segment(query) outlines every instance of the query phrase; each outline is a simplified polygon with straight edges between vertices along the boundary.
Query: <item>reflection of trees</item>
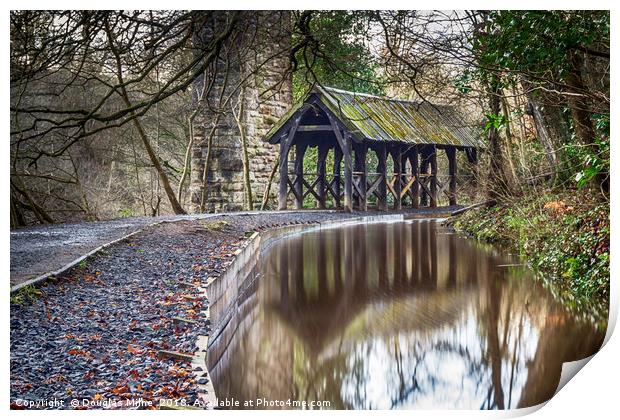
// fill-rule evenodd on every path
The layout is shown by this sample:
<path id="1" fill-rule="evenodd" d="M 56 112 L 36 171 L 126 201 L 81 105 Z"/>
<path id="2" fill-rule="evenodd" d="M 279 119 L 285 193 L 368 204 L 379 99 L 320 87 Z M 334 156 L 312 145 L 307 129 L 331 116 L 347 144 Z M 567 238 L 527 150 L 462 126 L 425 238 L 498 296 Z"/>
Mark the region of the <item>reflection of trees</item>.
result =
<path id="1" fill-rule="evenodd" d="M 266 337 L 277 336 L 283 339 L 254 345 L 275 355 L 289 366 L 288 393 L 276 375 L 265 375 L 264 385 L 300 400 L 331 400 L 333 408 L 391 408 L 423 406 L 485 408 L 510 408 L 515 405 L 524 406 L 548 396 L 547 390 L 557 386 L 558 349 L 570 347 L 566 341 L 590 330 L 588 325 L 576 329 L 573 320 L 554 306 L 545 291 L 523 274 L 498 265 L 505 261 L 499 256 L 479 251 L 470 242 L 451 234 L 436 234 L 433 223 L 417 223 L 409 225 L 362 225 L 293 238 L 276 246 L 270 254 L 261 290 L 262 312 L 254 322 Z M 246 348 L 235 353 L 231 366 L 245 364 L 253 349 L 246 338 L 239 338 Z M 581 352 L 586 354 L 596 341 L 594 332 Z M 575 353 L 566 351 L 560 358 L 570 358 Z M 262 391 L 244 389 L 248 395 Z M 248 370 L 264 367 L 248 366 Z"/>
<path id="2" fill-rule="evenodd" d="M 493 395 L 493 406 L 486 408 L 493 408 L 504 409 L 504 395 L 502 387 L 502 354 L 500 347 L 498 332 L 499 322 L 499 309 L 501 305 L 501 297 L 498 288 L 496 269 L 487 266 L 489 270 L 489 274 L 487 278 L 487 313 L 483 320 L 487 322 L 487 351 L 490 359 L 491 379 L 491 391 L 487 400 L 491 400 L 490 395 Z M 507 327 L 509 322 L 504 322 Z"/>

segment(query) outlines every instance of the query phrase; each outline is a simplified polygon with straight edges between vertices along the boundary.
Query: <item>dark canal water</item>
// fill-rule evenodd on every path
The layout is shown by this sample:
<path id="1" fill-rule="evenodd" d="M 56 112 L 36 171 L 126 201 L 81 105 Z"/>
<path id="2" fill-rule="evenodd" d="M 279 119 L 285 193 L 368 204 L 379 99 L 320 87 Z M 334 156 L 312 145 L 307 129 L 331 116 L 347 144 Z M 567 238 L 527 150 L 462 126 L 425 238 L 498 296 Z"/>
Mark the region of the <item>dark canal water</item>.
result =
<path id="1" fill-rule="evenodd" d="M 565 312 L 514 258 L 459 236 L 431 221 L 410 222 L 362 224 L 311 232 L 281 240 L 266 251 L 254 277 L 245 283 L 226 323 L 221 322 L 222 314 L 212 313 L 217 327 L 209 352 L 210 371 L 218 399 L 288 401 L 329 401 L 331 409 L 448 408 L 489 409 L 519 408 L 535 405 L 551 398 L 558 384 L 563 362 L 584 358 L 599 350 L 605 333 Z"/>

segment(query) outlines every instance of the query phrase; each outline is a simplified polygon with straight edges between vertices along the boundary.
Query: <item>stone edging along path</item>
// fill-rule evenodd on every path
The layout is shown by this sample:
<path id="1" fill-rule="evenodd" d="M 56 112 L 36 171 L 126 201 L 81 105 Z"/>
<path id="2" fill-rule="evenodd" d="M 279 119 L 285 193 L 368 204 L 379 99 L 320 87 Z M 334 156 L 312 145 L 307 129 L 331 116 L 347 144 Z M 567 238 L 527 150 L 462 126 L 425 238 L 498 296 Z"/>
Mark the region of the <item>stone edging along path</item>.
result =
<path id="1" fill-rule="evenodd" d="M 213 213 L 209 214 L 178 216 L 163 216 L 159 219 L 142 225 L 136 225 L 134 230 L 129 233 L 100 245 L 93 244 L 93 249 L 84 254 L 74 254 L 78 256 L 56 269 L 49 270 L 33 278 L 11 286 L 10 294 L 12 294 L 28 286 L 35 286 L 61 275 L 88 258 L 93 256 L 99 252 L 127 239 L 139 234 L 149 228 L 165 223 L 173 223 L 181 221 L 201 220 L 229 216 L 235 216 L 258 215 L 268 213 L 266 212 L 256 211 L 254 212 L 251 211 L 247 212 Z M 276 214 L 295 213 L 290 211 L 270 211 L 269 214 Z M 331 210 L 322 210 L 321 213 L 334 213 L 337 211 Z M 84 225 L 81 229 L 89 229 L 89 225 Z M 108 223 L 105 221 L 94 223 L 103 224 Z M 306 210 L 303 212 L 316 212 L 313 210 Z M 58 225 L 49 225 L 53 227 Z"/>
<path id="2" fill-rule="evenodd" d="M 200 294 L 208 300 L 209 304 L 204 317 L 210 321 L 210 307 L 215 303 L 223 300 L 222 304 L 227 308 L 236 302 L 238 288 L 248 276 L 257 263 L 261 254 L 276 242 L 290 236 L 315 230 L 328 229 L 334 227 L 362 223 L 401 221 L 406 219 L 404 214 L 385 215 L 357 217 L 344 220 L 331 220 L 302 225 L 288 225 L 270 229 L 266 231 L 253 233 L 243 245 L 234 252 L 235 257 L 220 276 L 207 279 L 206 285 L 198 287 Z M 193 369 L 198 367 L 204 371 L 209 380 L 206 384 L 198 384 L 198 396 L 202 398 L 208 408 L 215 408 L 217 399 L 208 370 L 206 359 L 209 343 L 218 338 L 221 332 L 218 326 L 214 326 L 210 336 L 199 336 L 196 344 L 198 350 L 191 359 Z"/>

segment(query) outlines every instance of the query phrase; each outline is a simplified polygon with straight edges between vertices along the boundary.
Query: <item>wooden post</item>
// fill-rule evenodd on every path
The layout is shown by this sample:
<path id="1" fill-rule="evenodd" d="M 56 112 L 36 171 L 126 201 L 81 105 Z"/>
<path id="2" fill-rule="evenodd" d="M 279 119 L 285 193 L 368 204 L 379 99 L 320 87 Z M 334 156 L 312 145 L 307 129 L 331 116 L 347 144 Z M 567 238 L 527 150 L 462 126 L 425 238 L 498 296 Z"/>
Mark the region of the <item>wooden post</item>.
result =
<path id="1" fill-rule="evenodd" d="M 349 134 L 346 131 L 343 135 L 335 119 L 327 112 L 327 116 L 337 141 L 341 148 L 344 159 L 344 164 L 345 168 L 344 173 L 344 210 L 350 212 L 352 211 L 352 171 L 351 146 L 352 140 Z"/>
<path id="2" fill-rule="evenodd" d="M 338 145 L 334 145 L 334 156 L 333 179 L 333 188 L 335 195 L 335 199 L 334 203 L 338 209 L 341 205 L 340 197 L 341 189 L 341 184 L 340 186 L 341 179 L 341 164 L 343 157 L 342 151 Z"/>
<path id="3" fill-rule="evenodd" d="M 402 200 L 401 196 L 402 186 L 401 182 L 402 170 L 402 160 L 401 158 L 402 148 L 400 144 L 398 144 L 392 147 L 391 154 L 393 162 L 393 172 L 395 177 L 395 181 L 393 189 L 395 194 L 394 201 L 394 210 L 400 210 L 402 206 Z"/>
<path id="4" fill-rule="evenodd" d="M 427 178 L 430 162 L 428 150 L 426 146 L 422 146 L 421 151 L 420 149 L 422 159 L 420 167 L 420 174 L 424 175 L 426 181 Z M 423 207 L 428 205 L 428 195 L 424 188 L 420 188 L 420 203 Z"/>
<path id="5" fill-rule="evenodd" d="M 329 144 L 320 144 L 318 148 L 317 175 L 318 179 L 317 184 L 318 194 L 320 198 L 318 201 L 318 206 L 321 210 L 326 208 L 326 158 L 330 148 Z"/>
<path id="6" fill-rule="evenodd" d="M 367 163 L 366 165 L 368 146 L 364 143 L 362 146 L 361 170 L 362 174 L 360 179 L 361 189 L 361 199 L 360 197 L 361 203 L 360 210 L 367 211 Z"/>
<path id="7" fill-rule="evenodd" d="M 416 179 L 412 187 L 412 208 L 419 208 L 419 189 L 420 191 L 419 182 L 418 154 L 418 146 L 415 146 L 411 152 L 409 157 L 412 174 Z"/>
<path id="8" fill-rule="evenodd" d="M 431 194 L 430 201 L 430 207 L 437 207 L 437 150 L 435 145 L 433 145 L 431 150 L 430 159 L 431 172 L 430 189 Z"/>
<path id="9" fill-rule="evenodd" d="M 407 169 L 408 155 L 409 151 L 405 150 L 406 151 L 401 151 L 401 169 L 402 173 L 399 181 L 402 186 L 406 186 L 408 181 L 407 180 L 407 176 L 408 174 Z M 401 205 L 406 205 L 407 201 L 406 200 L 409 195 L 408 193 L 402 198 L 405 200 L 402 200 Z"/>
<path id="10" fill-rule="evenodd" d="M 359 187 L 357 193 L 357 208 L 362 211 L 367 211 L 367 199 L 366 195 L 367 185 L 367 171 L 366 164 L 367 146 L 364 142 L 360 144 L 355 144 L 355 172 L 357 173 L 358 185 Z"/>
<path id="11" fill-rule="evenodd" d="M 296 143 L 296 152 L 294 169 L 296 177 L 294 186 L 295 188 L 295 197 L 296 209 L 303 209 L 303 178 L 304 180 L 303 162 L 304 156 L 308 146 L 308 144 L 304 143 Z"/>
<path id="12" fill-rule="evenodd" d="M 457 196 L 456 192 L 457 182 L 456 175 L 457 171 L 456 150 L 455 146 L 449 146 L 445 148 L 448 161 L 449 181 L 449 205 L 453 206 L 457 205 Z"/>
<path id="13" fill-rule="evenodd" d="M 285 210 L 287 207 L 288 177 L 288 154 L 293 141 L 301 119 L 301 114 L 293 123 L 286 138 L 280 141 L 280 160 L 279 164 L 280 168 L 280 180 L 278 200 L 278 210 Z"/>
<path id="14" fill-rule="evenodd" d="M 352 152 L 351 145 L 352 141 L 351 137 L 347 134 L 342 138 L 344 147 L 343 153 L 345 162 L 344 179 L 344 207 L 345 211 L 350 212 L 353 210 L 352 195 L 352 162 L 351 156 Z"/>
<path id="15" fill-rule="evenodd" d="M 377 151 L 378 163 L 376 171 L 381 179 L 377 189 L 379 193 L 378 206 L 379 210 L 387 211 L 387 172 L 386 168 L 387 152 L 385 144 L 379 144 L 377 147 Z"/>
<path id="16" fill-rule="evenodd" d="M 288 138 L 281 140 L 280 145 L 280 154 L 279 171 L 280 179 L 278 201 L 278 210 L 285 210 L 287 207 L 288 176 L 288 150 L 289 152 Z"/>

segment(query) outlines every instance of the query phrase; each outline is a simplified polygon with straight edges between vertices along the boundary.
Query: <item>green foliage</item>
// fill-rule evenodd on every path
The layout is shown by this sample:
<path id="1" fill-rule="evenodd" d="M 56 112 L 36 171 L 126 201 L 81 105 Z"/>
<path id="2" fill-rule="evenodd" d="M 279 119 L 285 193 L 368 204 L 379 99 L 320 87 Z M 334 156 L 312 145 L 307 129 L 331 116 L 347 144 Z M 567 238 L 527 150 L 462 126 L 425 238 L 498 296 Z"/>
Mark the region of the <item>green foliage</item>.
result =
<path id="1" fill-rule="evenodd" d="M 566 86 L 574 86 L 575 75 L 585 72 L 576 58 L 583 55 L 604 57 L 608 48 L 610 36 L 610 11 L 562 10 L 548 11 L 501 10 L 481 13 L 482 22 L 472 34 L 471 45 L 478 65 L 475 70 L 467 69 L 456 83 L 466 89 L 473 77 L 486 85 L 492 80 L 496 80 L 499 89 L 518 84 L 527 78 L 531 97 L 536 98 L 543 94 L 537 88 L 544 88 L 550 91 L 567 90 Z M 558 150 L 560 161 L 557 183 L 568 182 L 581 188 L 609 172 L 609 116 L 591 114 L 596 128 L 595 145 L 583 143 L 592 143 L 591 139 L 576 138 L 572 114 L 565 114 L 570 141 L 563 140 L 562 148 Z M 487 114 L 486 129 L 501 127 L 504 122 L 497 116 Z"/>
<path id="2" fill-rule="evenodd" d="M 508 120 L 505 115 L 501 114 L 498 115 L 489 113 L 485 115 L 487 119 L 484 129 L 485 133 L 489 131 L 492 128 L 499 130 L 505 127 L 508 122 Z"/>
<path id="3" fill-rule="evenodd" d="M 12 304 L 22 304 L 26 302 L 26 301 L 33 302 L 43 294 L 40 289 L 33 285 L 29 285 L 20 289 L 16 292 L 10 295 L 10 300 Z"/>
<path id="4" fill-rule="evenodd" d="M 495 207 L 465 214 L 456 221 L 455 227 L 471 234 L 480 240 L 505 245 L 520 253 L 527 262 L 548 281 L 552 288 L 569 307 L 584 308 L 602 307 L 603 313 L 609 298 L 609 245 L 610 241 L 609 218 L 609 203 L 591 204 L 597 202 L 586 189 L 561 193 L 541 193 L 533 191 L 506 207 Z"/>
<path id="5" fill-rule="evenodd" d="M 561 77 L 571 70 L 570 57 L 579 49 L 588 48 L 601 39 L 609 39 L 610 15 L 608 11 L 575 11 L 567 10 L 545 11 L 518 11 L 503 10 L 490 12 L 483 31 L 472 40 L 472 45 L 483 65 L 521 72 L 533 73 L 545 77 Z"/>
<path id="6" fill-rule="evenodd" d="M 317 48 L 306 48 L 298 51 L 296 57 L 299 67 L 293 76 L 293 91 L 295 100 L 299 100 L 316 81 L 324 85 L 354 91 L 380 95 L 384 93 L 380 85 L 377 74 L 378 64 L 373 60 L 373 56 L 368 47 L 368 19 L 366 13 L 361 11 L 315 11 L 310 25 L 313 37 L 317 44 Z M 293 45 L 300 41 L 301 34 L 294 34 Z"/>
<path id="7" fill-rule="evenodd" d="M 131 217 L 134 216 L 133 210 L 130 208 L 122 208 L 124 209 L 120 209 L 118 213 L 121 218 Z"/>
<path id="8" fill-rule="evenodd" d="M 463 94 L 469 94 L 472 90 L 472 84 L 475 78 L 475 74 L 467 69 L 464 72 L 454 78 L 452 81 L 453 86 L 457 89 L 457 91 Z"/>
<path id="9" fill-rule="evenodd" d="M 608 174 L 610 165 L 609 159 L 610 153 L 609 128 L 609 115 L 595 115 L 595 126 L 597 131 L 596 146 L 597 153 L 593 153 L 591 148 L 573 148 L 572 153 L 581 161 L 583 169 L 577 172 L 575 176 L 575 180 L 578 187 L 582 188 L 590 183 L 590 181 L 600 174 Z"/>

